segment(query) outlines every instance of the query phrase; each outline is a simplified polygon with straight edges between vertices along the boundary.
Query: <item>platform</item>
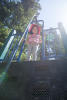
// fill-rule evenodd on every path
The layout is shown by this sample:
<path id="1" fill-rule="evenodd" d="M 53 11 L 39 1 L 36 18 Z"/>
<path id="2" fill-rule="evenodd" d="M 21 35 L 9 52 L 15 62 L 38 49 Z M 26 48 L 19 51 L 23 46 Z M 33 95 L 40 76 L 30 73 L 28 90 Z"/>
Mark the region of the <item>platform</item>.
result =
<path id="1" fill-rule="evenodd" d="M 37 61 L 21 62 L 20 63 L 14 62 L 12 63 L 8 72 L 8 80 L 7 78 L 5 82 L 4 82 L 0 88 L 0 99 L 2 100 L 6 100 L 4 99 L 9 100 L 67 100 L 67 59 L 62 59 L 64 60 L 60 60 L 44 61 Z M 3 64 L 0 64 L 0 68 L 2 67 L 4 68 L 5 63 L 1 63 Z"/>

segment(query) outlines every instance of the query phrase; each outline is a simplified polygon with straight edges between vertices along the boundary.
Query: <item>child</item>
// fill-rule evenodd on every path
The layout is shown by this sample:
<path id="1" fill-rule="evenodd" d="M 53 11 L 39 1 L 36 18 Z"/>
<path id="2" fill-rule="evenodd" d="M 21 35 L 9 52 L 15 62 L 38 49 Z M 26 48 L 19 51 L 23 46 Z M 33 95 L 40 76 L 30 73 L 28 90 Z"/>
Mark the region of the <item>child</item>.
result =
<path id="1" fill-rule="evenodd" d="M 34 24 L 30 31 L 30 35 L 29 33 L 27 44 L 28 44 L 28 51 L 27 60 L 30 60 L 32 55 L 32 60 L 36 61 L 37 59 L 37 53 L 39 46 L 39 45 L 42 41 L 41 40 L 40 31 L 40 27 L 39 27 L 35 24 Z M 30 55 L 31 55 L 31 56 L 30 57 Z"/>

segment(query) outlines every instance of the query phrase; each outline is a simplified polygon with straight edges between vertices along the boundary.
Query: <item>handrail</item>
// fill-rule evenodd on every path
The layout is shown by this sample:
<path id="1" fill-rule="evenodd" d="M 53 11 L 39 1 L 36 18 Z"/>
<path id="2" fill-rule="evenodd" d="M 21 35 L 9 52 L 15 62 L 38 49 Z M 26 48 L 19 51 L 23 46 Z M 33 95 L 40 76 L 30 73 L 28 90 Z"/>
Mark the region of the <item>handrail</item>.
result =
<path id="1" fill-rule="evenodd" d="M 14 38 L 13 34 L 16 34 L 16 31 L 14 30 L 12 30 L 7 39 L 6 40 L 6 41 L 1 49 L 0 54 L 0 59 L 4 60 L 4 58 L 6 54 L 7 53 L 11 43 L 12 43 L 12 42 Z"/>
<path id="2" fill-rule="evenodd" d="M 0 81 L 0 85 L 1 85 L 5 77 L 8 70 L 13 59 L 17 52 L 21 42 L 22 42 L 22 41 L 25 35 L 25 40 L 26 38 L 28 33 L 28 29 L 29 29 L 31 22 L 32 24 L 33 18 L 36 16 L 34 15 L 28 25 L 25 31 L 22 35 L 20 40 L 18 44 L 15 44 L 16 49 L 15 47 L 12 52 L 8 62 L 6 66 L 6 69 L 4 70 L 5 74 L 2 75 L 2 79 Z"/>

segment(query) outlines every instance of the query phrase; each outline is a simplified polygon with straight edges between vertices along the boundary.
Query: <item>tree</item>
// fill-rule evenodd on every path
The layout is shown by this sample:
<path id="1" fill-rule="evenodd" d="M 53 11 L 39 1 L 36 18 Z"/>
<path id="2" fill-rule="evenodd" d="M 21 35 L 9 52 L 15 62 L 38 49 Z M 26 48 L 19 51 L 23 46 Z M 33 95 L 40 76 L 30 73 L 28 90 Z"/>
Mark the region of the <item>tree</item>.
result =
<path id="1" fill-rule="evenodd" d="M 40 7 L 39 3 L 35 0 L 21 0 L 21 2 L 17 2 L 16 4 L 15 0 L 9 1 L 11 0 L 1 0 L 0 3 L 0 11 L 1 13 L 0 18 L 1 22 L 8 26 L 10 28 L 14 28 L 23 32 L 24 31 L 23 28 L 24 30 L 26 26 L 29 21 L 34 14 L 36 12 L 37 12 L 38 9 L 40 9 Z"/>
<path id="2" fill-rule="evenodd" d="M 24 31 L 28 24 L 31 18 L 38 10 L 39 8 L 40 10 L 40 3 L 39 5 L 38 0 L 37 1 L 35 0 L 21 0 L 16 2 L 16 0 L 0 0 L 0 24 L 1 22 L 0 27 L 0 43 L 2 47 L 3 44 L 5 39 L 8 35 L 8 33 L 11 29 L 15 29 L 20 32 L 24 32 Z"/>
<path id="3" fill-rule="evenodd" d="M 37 0 L 21 0 L 21 2 L 20 2 L 17 0 L 17 3 L 16 1 L 15 3 L 16 0 L 0 0 L 0 20 L 3 25 L 8 27 L 9 29 L 13 29 L 13 28 L 22 32 L 23 32 L 31 18 L 34 14 L 34 13 L 38 11 L 39 8 L 40 10 L 40 6 L 38 2 L 37 1 L 39 0 L 35 1 Z"/>

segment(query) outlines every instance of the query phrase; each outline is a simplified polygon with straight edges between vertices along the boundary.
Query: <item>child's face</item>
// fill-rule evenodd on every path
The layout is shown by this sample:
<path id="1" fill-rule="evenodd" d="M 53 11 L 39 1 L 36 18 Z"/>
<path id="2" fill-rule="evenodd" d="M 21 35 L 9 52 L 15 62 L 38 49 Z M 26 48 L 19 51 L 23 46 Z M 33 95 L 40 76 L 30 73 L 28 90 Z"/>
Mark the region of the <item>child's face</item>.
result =
<path id="1" fill-rule="evenodd" d="M 38 32 L 38 30 L 36 26 L 34 28 L 33 26 L 32 33 L 33 33 L 37 34 Z"/>

